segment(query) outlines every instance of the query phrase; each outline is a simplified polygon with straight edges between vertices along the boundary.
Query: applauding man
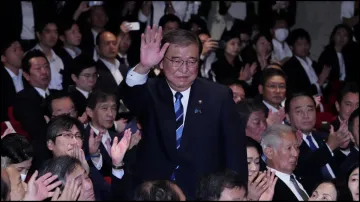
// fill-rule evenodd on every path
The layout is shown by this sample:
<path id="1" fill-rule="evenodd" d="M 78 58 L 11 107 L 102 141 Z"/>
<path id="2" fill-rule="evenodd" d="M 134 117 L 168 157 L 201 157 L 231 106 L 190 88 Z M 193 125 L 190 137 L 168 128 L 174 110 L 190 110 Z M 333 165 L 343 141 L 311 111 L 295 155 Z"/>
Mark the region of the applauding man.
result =
<path id="1" fill-rule="evenodd" d="M 152 29 L 147 27 L 146 33 L 141 36 L 141 62 L 129 71 L 126 78 L 126 82 L 121 82 L 125 105 L 138 117 L 143 127 L 143 138 L 139 146 L 137 163 L 135 167 L 134 182 L 139 183 L 145 180 L 174 180 L 184 192 L 187 199 L 194 199 L 197 179 L 204 174 L 228 168 L 240 173 L 243 180 L 247 180 L 246 152 L 245 148 L 243 126 L 236 112 L 231 90 L 224 86 L 197 78 L 201 43 L 197 36 L 189 31 L 179 29 L 167 32 L 163 36 L 161 27 L 156 28 L 154 24 Z M 165 78 L 148 79 L 148 73 L 156 64 L 163 70 Z"/>

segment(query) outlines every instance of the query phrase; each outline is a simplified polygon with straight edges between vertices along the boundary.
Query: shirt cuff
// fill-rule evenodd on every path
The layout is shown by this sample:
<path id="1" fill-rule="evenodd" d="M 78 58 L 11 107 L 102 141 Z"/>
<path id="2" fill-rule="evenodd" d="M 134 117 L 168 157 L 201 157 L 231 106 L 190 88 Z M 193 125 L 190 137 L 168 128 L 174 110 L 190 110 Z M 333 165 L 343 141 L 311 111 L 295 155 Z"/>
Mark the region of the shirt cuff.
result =
<path id="1" fill-rule="evenodd" d="M 331 150 L 327 143 L 326 144 L 326 145 L 330 152 L 333 158 L 334 154 L 332 150 Z"/>
<path id="2" fill-rule="evenodd" d="M 101 153 L 100 156 L 101 157 L 92 157 L 91 159 L 94 166 L 95 166 L 97 170 L 101 170 L 103 162 Z"/>
<path id="3" fill-rule="evenodd" d="M 138 13 L 138 18 L 140 22 L 146 23 L 148 21 L 148 17 L 143 14 L 141 10 L 141 8 Z"/>
<path id="4" fill-rule="evenodd" d="M 136 85 L 141 85 L 145 83 L 146 83 L 148 77 L 148 73 L 146 74 L 140 74 L 134 71 L 135 67 L 131 69 L 130 70 L 127 75 L 126 78 L 126 82 L 128 86 L 132 87 Z"/>
<path id="5" fill-rule="evenodd" d="M 122 169 L 114 169 L 113 167 L 112 172 L 112 174 L 119 179 L 123 179 L 122 178 L 124 175 L 124 170 Z"/>
<path id="6" fill-rule="evenodd" d="M 202 53 L 200 56 L 200 60 L 204 61 L 205 57 Z"/>

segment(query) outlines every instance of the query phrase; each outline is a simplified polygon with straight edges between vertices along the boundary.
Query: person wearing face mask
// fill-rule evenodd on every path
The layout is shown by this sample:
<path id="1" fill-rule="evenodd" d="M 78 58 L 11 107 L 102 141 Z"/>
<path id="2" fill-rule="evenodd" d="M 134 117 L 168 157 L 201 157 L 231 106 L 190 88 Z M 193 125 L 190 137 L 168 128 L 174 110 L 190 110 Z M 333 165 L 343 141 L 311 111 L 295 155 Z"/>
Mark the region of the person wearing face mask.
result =
<path id="1" fill-rule="evenodd" d="M 25 137 L 19 134 L 13 133 L 14 134 L 9 134 L 1 139 L 1 152 L 2 156 L 7 157 L 10 159 L 10 164 L 14 166 L 14 167 L 20 174 L 21 179 L 24 183 L 26 179 L 28 171 L 30 168 L 32 164 L 33 154 L 33 150 L 32 146 Z"/>
<path id="2" fill-rule="evenodd" d="M 283 17 L 279 15 L 275 15 L 273 19 L 273 23 L 271 28 L 270 31 L 272 35 L 273 39 L 272 38 L 273 49 L 272 58 L 274 61 L 278 61 L 279 63 L 284 64 L 287 60 L 291 58 L 293 54 L 292 54 L 291 50 L 286 41 L 287 38 L 289 34 L 289 31 L 287 22 Z"/>
<path id="3" fill-rule="evenodd" d="M 313 192 L 308 201 L 336 201 L 338 198 L 338 194 L 339 196 L 335 182 L 331 181 L 325 181 L 321 183 L 320 183 Z"/>

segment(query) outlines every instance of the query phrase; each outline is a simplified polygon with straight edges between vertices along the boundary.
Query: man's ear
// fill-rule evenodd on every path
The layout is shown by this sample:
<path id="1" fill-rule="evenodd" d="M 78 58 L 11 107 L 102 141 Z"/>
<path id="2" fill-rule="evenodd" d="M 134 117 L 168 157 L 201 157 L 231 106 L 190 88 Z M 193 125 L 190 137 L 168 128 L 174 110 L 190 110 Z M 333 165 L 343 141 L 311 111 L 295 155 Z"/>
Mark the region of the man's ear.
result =
<path id="1" fill-rule="evenodd" d="M 95 47 L 97 54 L 99 54 L 99 46 L 97 44 Z"/>
<path id="2" fill-rule="evenodd" d="M 52 140 L 48 140 L 47 143 L 47 148 L 51 151 L 53 151 L 54 147 L 54 142 Z"/>
<path id="3" fill-rule="evenodd" d="M 274 152 L 273 148 L 269 147 L 266 147 L 263 151 L 265 156 L 266 156 L 267 159 L 273 159 L 274 153 Z"/>
<path id="4" fill-rule="evenodd" d="M 93 116 L 93 110 L 88 107 L 86 107 L 86 113 L 92 120 Z"/>
<path id="5" fill-rule="evenodd" d="M 165 60 L 162 60 L 159 64 L 160 69 L 161 69 L 165 68 L 163 66 L 163 61 Z"/>
<path id="6" fill-rule="evenodd" d="M 36 32 L 37 39 L 39 40 L 41 35 L 40 34 L 39 32 Z"/>
<path id="7" fill-rule="evenodd" d="M 65 37 L 63 35 L 59 35 L 59 39 L 63 42 L 65 42 Z"/>
<path id="8" fill-rule="evenodd" d="M 23 71 L 23 75 L 25 79 L 29 82 L 30 80 L 30 75 L 26 72 Z"/>
<path id="9" fill-rule="evenodd" d="M 6 57 L 3 55 L 1 55 L 1 62 L 4 64 L 6 61 Z"/>
<path id="10" fill-rule="evenodd" d="M 286 119 L 289 124 L 291 124 L 290 117 L 288 113 L 286 113 Z"/>
<path id="11" fill-rule="evenodd" d="M 337 112 L 340 112 L 340 105 L 338 101 L 337 102 L 336 100 L 335 105 Z"/>
<path id="12" fill-rule="evenodd" d="M 259 94 L 261 94 L 262 96 L 263 92 L 263 85 L 259 84 L 258 88 Z"/>
<path id="13" fill-rule="evenodd" d="M 75 83 L 76 83 L 78 78 L 74 75 L 76 74 L 71 74 L 71 77 L 74 82 Z"/>

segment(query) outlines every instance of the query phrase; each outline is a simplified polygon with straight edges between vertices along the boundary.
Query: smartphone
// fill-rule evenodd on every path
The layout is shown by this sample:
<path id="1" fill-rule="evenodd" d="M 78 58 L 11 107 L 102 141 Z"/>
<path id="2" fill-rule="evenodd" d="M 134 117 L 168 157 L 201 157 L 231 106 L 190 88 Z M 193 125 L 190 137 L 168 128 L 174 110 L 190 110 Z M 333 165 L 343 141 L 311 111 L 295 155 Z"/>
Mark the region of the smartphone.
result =
<path id="1" fill-rule="evenodd" d="M 89 7 L 96 6 L 98 6 L 103 5 L 103 1 L 89 1 L 88 4 Z"/>
<path id="2" fill-rule="evenodd" d="M 324 121 L 322 122 L 321 123 L 320 130 L 326 132 L 330 132 L 331 127 L 330 123 L 329 123 L 325 121 Z"/>
<path id="3" fill-rule="evenodd" d="M 221 49 L 225 49 L 226 43 L 224 40 L 210 40 L 218 43 L 218 48 Z"/>
<path id="4" fill-rule="evenodd" d="M 128 23 L 125 25 L 130 26 L 129 31 L 136 31 L 140 30 L 140 23 L 138 22 L 132 22 Z"/>

